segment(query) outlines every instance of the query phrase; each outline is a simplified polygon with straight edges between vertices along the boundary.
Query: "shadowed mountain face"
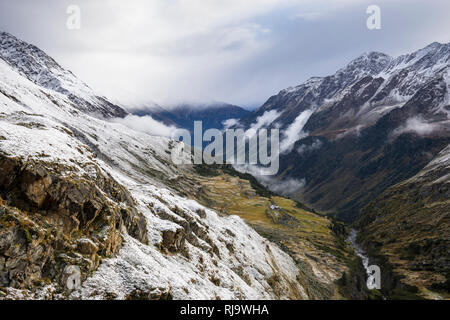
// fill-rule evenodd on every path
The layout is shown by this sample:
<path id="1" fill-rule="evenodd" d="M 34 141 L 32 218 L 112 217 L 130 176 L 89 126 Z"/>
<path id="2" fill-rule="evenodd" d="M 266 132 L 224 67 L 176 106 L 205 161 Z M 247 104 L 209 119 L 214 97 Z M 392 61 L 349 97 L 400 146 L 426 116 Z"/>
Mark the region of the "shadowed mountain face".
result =
<path id="1" fill-rule="evenodd" d="M 140 116 L 150 115 L 154 119 L 168 125 L 173 125 L 177 127 L 186 129 L 193 132 L 194 128 L 194 121 L 202 121 L 203 131 L 212 128 L 221 130 L 225 128 L 224 122 L 231 119 L 235 119 L 236 120 L 248 115 L 250 112 L 240 107 L 223 103 L 215 103 L 217 104 L 203 105 L 184 104 L 168 109 L 157 106 L 152 106 L 152 108 L 133 111 L 133 114 Z"/>
<path id="2" fill-rule="evenodd" d="M 383 266 L 385 270 L 392 268 L 399 277 L 392 277 L 392 273 L 382 276 L 383 288 L 395 294 L 400 280 L 410 288 L 426 288 L 437 292 L 436 296 L 428 295 L 429 298 L 448 297 L 450 290 L 450 182 L 450 145 L 415 176 L 386 190 L 377 198 L 364 208 L 361 218 L 357 220 L 356 225 L 361 230 L 360 239 L 376 264 Z"/>
<path id="3" fill-rule="evenodd" d="M 449 203 L 450 115 L 450 44 L 434 43 L 416 52 L 395 58 L 379 53 L 364 54 L 333 75 L 323 78 L 313 78 L 298 87 L 285 90 L 272 97 L 259 109 L 240 121 L 240 125 L 249 128 L 263 119 L 270 119 L 268 128 L 281 128 L 281 140 L 280 172 L 275 179 L 279 184 L 294 179 L 304 182 L 303 187 L 292 192 L 291 196 L 321 211 L 332 214 L 345 221 L 351 223 L 360 231 L 358 241 L 365 249 L 371 263 L 381 267 L 381 293 L 389 299 L 415 299 L 419 297 L 431 299 L 448 299 L 450 267 L 449 257 L 450 211 Z M 297 136 L 288 136 L 297 123 Z"/>
<path id="4" fill-rule="evenodd" d="M 261 118 L 273 114 L 269 127 L 281 127 L 281 145 L 286 147 L 281 150 L 279 180 L 292 179 L 306 179 L 304 188 L 295 191 L 291 195 L 322 211 L 333 213 L 343 220 L 352 221 L 359 215 L 361 208 L 387 188 L 416 174 L 450 143 L 450 72 L 450 44 L 434 43 L 416 52 L 395 58 L 374 52 L 362 55 L 332 76 L 311 79 L 299 86 L 281 91 L 278 95 L 271 97 L 262 107 L 240 121 L 241 126 L 249 128 Z M 307 120 L 299 130 L 297 139 L 287 136 L 297 121 L 305 116 Z"/>

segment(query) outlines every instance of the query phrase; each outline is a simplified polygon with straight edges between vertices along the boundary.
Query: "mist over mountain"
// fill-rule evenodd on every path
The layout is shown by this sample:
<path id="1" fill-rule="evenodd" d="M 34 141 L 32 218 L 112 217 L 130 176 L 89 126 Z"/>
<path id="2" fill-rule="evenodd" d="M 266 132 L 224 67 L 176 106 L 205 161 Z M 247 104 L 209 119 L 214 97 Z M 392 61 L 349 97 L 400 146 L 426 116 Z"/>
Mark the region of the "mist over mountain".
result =
<path id="1" fill-rule="evenodd" d="M 171 125 L 186 129 L 192 132 L 194 131 L 194 121 L 201 121 L 202 123 L 203 130 L 211 129 L 212 128 L 221 130 L 226 127 L 226 121 L 234 123 L 232 120 L 237 120 L 249 114 L 251 112 L 238 106 L 222 103 L 211 103 L 209 104 L 180 104 L 164 108 L 157 105 L 153 105 L 150 107 L 137 108 L 132 110 L 132 114 L 139 116 L 150 116 L 154 119 L 163 123 L 166 125 Z"/>

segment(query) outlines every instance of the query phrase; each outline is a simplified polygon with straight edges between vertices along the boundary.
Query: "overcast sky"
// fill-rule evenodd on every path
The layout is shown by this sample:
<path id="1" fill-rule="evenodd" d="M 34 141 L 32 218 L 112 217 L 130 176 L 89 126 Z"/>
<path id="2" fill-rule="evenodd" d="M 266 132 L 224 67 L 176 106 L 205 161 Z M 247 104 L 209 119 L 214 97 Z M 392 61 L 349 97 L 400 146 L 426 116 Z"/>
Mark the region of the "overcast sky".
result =
<path id="1" fill-rule="evenodd" d="M 113 100 L 129 104 L 141 104 L 151 101 L 163 104 L 185 101 L 223 101 L 247 107 L 258 107 L 269 97 L 284 88 L 297 85 L 312 76 L 322 76 L 331 74 L 354 58 L 367 51 L 381 51 L 395 56 L 421 48 L 434 41 L 450 42 L 450 0 L 347 0 L 335 1 L 313 0 L 119 0 L 0 0 L 0 28 L 40 47 L 98 91 Z M 70 30 L 66 27 L 67 7 L 73 3 L 81 8 L 81 30 Z M 370 30 L 366 27 L 367 7 L 374 4 L 381 8 L 381 30 Z"/>

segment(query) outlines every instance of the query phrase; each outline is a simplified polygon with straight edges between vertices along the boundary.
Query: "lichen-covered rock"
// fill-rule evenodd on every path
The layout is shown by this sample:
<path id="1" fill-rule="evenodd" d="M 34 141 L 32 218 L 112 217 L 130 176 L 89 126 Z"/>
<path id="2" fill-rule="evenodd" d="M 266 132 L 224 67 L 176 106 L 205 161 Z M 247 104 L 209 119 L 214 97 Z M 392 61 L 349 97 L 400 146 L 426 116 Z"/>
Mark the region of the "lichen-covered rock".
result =
<path id="1" fill-rule="evenodd" d="M 80 278 L 85 279 L 88 273 L 96 269 L 101 261 L 100 256 L 108 257 L 116 254 L 122 242 L 121 232 L 125 231 L 140 241 L 147 243 L 146 225 L 145 220 L 135 207 L 132 198 L 122 186 L 96 168 L 94 176 L 79 175 L 75 168 L 35 160 L 26 162 L 19 159 L 0 155 L 0 286 L 25 289 L 50 281 L 58 281 L 63 288 L 66 284 L 64 269 L 71 265 L 78 266 L 81 271 Z"/>
<path id="2" fill-rule="evenodd" d="M 91 240 L 86 238 L 82 238 L 77 240 L 77 249 L 80 253 L 85 254 L 91 255 L 96 254 L 98 250 L 98 246 Z"/>
<path id="3" fill-rule="evenodd" d="M 183 228 L 179 228 L 175 231 L 171 230 L 167 230 L 163 231 L 162 235 L 162 239 L 161 248 L 165 251 L 175 252 L 179 252 L 183 250 L 184 249 L 185 239 L 185 233 Z"/>

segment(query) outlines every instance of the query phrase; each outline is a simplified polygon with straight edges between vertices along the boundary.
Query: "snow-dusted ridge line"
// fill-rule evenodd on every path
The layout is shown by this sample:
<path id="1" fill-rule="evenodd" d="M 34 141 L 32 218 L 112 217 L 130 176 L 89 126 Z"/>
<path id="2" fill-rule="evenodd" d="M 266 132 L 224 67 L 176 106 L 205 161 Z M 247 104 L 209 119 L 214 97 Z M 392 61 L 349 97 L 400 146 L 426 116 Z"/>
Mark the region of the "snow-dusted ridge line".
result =
<path id="1" fill-rule="evenodd" d="M 40 86 L 57 92 L 67 96 L 72 103 L 80 110 L 105 117 L 121 117 L 126 115 L 126 111 L 118 106 L 111 103 L 103 97 L 99 96 L 89 87 L 84 82 L 79 79 L 70 71 L 63 68 L 52 58 L 35 46 L 20 40 L 8 33 L 0 31 L 0 58 L 11 66 L 15 70 L 32 82 Z"/>
<path id="2" fill-rule="evenodd" d="M 374 124 L 381 118 L 395 109 L 402 108 L 422 90 L 428 86 L 430 90 L 439 86 L 446 86 L 446 95 L 438 101 L 433 101 L 433 109 L 426 110 L 431 118 L 446 116 L 450 119 L 450 44 L 432 43 L 424 48 L 412 53 L 394 57 L 378 52 L 371 52 L 365 53 L 355 59 L 332 75 L 323 77 L 312 77 L 300 85 L 282 90 L 276 95 L 272 96 L 264 105 L 250 116 L 240 120 L 248 128 L 260 117 L 270 111 L 279 113 L 278 121 L 266 126 L 285 130 L 291 126 L 295 118 L 306 110 L 313 110 L 313 115 L 305 127 L 306 131 L 313 131 L 317 129 L 323 129 L 327 132 L 335 132 L 344 131 L 348 133 L 357 132 Z M 339 134 L 333 137 L 343 136 Z"/>
<path id="3" fill-rule="evenodd" d="M 331 77 L 344 79 L 348 84 L 367 75 L 369 75 L 375 78 L 380 77 L 387 79 L 402 70 L 413 67 L 415 72 L 427 71 L 431 65 L 433 66 L 431 70 L 439 72 L 448 67 L 450 59 L 450 43 L 444 44 L 435 42 L 415 52 L 399 56 L 395 58 L 381 52 L 368 52 L 364 53 L 344 67 L 340 69 Z M 314 88 L 321 84 L 327 77 L 316 77 L 310 78 L 304 83 L 297 86 L 288 88 L 280 91 L 280 93 L 294 93 L 304 88 Z M 351 76 L 355 76 L 353 79 Z"/>

